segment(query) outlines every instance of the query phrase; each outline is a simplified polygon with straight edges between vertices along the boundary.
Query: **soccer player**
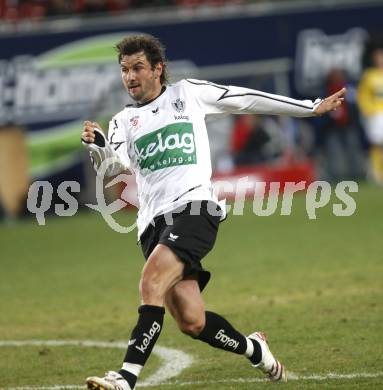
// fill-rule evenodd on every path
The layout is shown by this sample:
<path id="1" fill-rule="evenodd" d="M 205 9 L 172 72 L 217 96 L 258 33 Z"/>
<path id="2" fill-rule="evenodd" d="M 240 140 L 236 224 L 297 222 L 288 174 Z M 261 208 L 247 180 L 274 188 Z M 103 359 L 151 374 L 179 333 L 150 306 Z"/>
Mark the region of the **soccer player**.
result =
<path id="1" fill-rule="evenodd" d="M 85 120 L 82 135 L 83 143 L 89 150 L 96 170 L 106 159 L 110 159 L 106 175 L 114 175 L 128 168 L 135 173 L 138 187 L 139 209 L 137 221 L 139 239 L 146 261 L 142 271 L 139 289 L 141 304 L 137 323 L 132 332 L 124 361 L 120 370 L 107 372 L 105 377 L 90 376 L 86 381 L 89 389 L 109 389 L 132 390 L 162 330 L 165 306 L 183 332 L 214 347 L 245 356 L 253 366 L 261 370 L 273 381 L 286 380 L 286 369 L 271 353 L 264 335 L 260 332 L 255 332 L 247 337 L 241 333 L 223 317 L 216 313 L 205 310 L 201 293 L 210 278 L 210 273 L 202 268 L 201 261 L 214 245 L 220 220 L 225 219 L 225 208 L 221 207 L 212 189 L 209 143 L 205 122 L 205 115 L 227 113 L 248 113 L 286 115 L 301 117 L 320 115 L 340 107 L 344 98 L 344 89 L 323 100 L 318 99 L 314 102 L 307 100 L 302 101 L 249 89 L 219 85 L 205 81 L 188 79 L 169 85 L 166 62 L 162 45 L 155 37 L 144 35 L 127 37 L 117 44 L 118 60 L 121 68 L 122 82 L 135 103 L 127 106 L 113 117 L 110 123 L 108 137 L 104 136 L 98 123 Z"/>
<path id="2" fill-rule="evenodd" d="M 383 185 L 383 47 L 376 47 L 372 53 L 372 66 L 364 72 L 358 86 L 358 92 L 357 96 L 359 107 L 364 118 L 365 122 L 365 128 L 370 145 L 369 150 L 371 173 L 374 180 L 378 185 Z"/>

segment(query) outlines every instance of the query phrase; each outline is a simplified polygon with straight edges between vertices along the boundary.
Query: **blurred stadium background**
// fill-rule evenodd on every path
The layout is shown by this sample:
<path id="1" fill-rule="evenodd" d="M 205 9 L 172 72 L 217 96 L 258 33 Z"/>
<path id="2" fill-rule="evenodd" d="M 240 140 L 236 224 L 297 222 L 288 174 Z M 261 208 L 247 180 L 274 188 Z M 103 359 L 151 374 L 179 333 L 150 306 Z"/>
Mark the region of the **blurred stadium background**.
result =
<path id="1" fill-rule="evenodd" d="M 278 1 L 121 1 L 79 0 L 75 1 L 1 1 L 0 12 L 2 18 L 0 41 L 0 84 L 1 88 L 0 125 L 2 164 L 0 179 L 2 214 L 6 219 L 25 214 L 26 192 L 30 181 L 48 179 L 56 186 L 65 179 L 81 183 L 80 203 L 91 200 L 94 185 L 85 154 L 77 140 L 82 119 L 91 118 L 106 126 L 112 114 L 119 111 L 128 99 L 121 85 L 113 45 L 124 35 L 136 32 L 152 33 L 166 43 L 173 81 L 183 77 L 205 79 L 224 84 L 240 85 L 297 98 L 325 96 L 344 85 L 348 87 L 347 102 L 344 108 L 333 115 L 309 120 L 256 116 L 215 118 L 209 121 L 213 165 L 216 173 L 235 176 L 238 168 L 245 166 L 263 180 L 313 180 L 317 178 L 334 182 L 346 179 L 357 180 L 371 180 L 368 156 L 369 145 L 358 106 L 356 90 L 364 69 L 368 66 L 371 48 L 382 44 L 381 14 L 383 5 L 381 1 Z"/>
<path id="2" fill-rule="evenodd" d="M 85 210 L 84 203 L 95 203 L 95 175 L 79 140 L 83 119 L 99 121 L 106 129 L 109 118 L 129 101 L 122 87 L 113 46 L 123 36 L 134 33 L 150 33 L 161 39 L 166 45 L 172 79 L 199 78 L 223 84 L 239 85 L 298 98 L 324 97 L 342 86 L 348 86 L 346 106 L 332 115 L 318 118 L 299 119 L 258 116 L 231 116 L 209 119 L 208 126 L 215 178 L 236 180 L 244 174 L 261 181 L 301 181 L 326 180 L 334 184 L 346 179 L 360 182 L 356 216 L 337 222 L 327 214 L 314 228 L 303 213 L 288 220 L 276 215 L 266 221 L 247 216 L 241 224 L 238 219 L 225 227 L 217 255 L 238 260 L 233 248 L 244 240 L 240 256 L 253 256 L 249 231 L 254 228 L 260 236 L 257 251 L 260 271 L 269 272 L 268 261 L 279 267 L 302 288 L 294 296 L 312 288 L 320 294 L 330 290 L 327 304 L 342 312 L 343 322 L 352 322 L 352 303 L 342 310 L 334 298 L 338 292 L 330 280 L 338 279 L 342 289 L 348 288 L 355 302 L 370 308 L 363 316 L 372 322 L 348 329 L 350 337 L 343 340 L 342 349 L 352 343 L 354 329 L 366 331 L 365 338 L 374 343 L 383 316 L 374 310 L 381 290 L 383 252 L 381 236 L 383 177 L 376 174 L 370 162 L 370 146 L 358 100 L 358 88 L 363 73 L 371 64 L 371 52 L 383 45 L 383 0 L 321 0 L 146 0 L 0 0 L 0 243 L 0 298 L 1 312 L 6 314 L 0 321 L 0 339 L 49 338 L 125 338 L 123 330 L 135 312 L 135 305 L 129 303 L 129 318 L 101 322 L 115 333 L 102 330 L 94 324 L 79 323 L 74 312 L 85 308 L 85 300 L 73 303 L 82 293 L 80 286 L 83 280 L 92 284 L 103 274 L 103 267 L 117 267 L 117 273 L 112 271 L 108 282 L 100 284 L 106 297 L 112 280 L 119 277 L 119 267 L 135 271 L 137 277 L 129 280 L 129 292 L 133 296 L 141 262 L 133 232 L 127 241 L 104 229 L 101 217 Z M 25 206 L 29 185 L 38 180 L 50 180 L 55 190 L 47 226 L 39 228 Z M 13 352 L 0 349 L 4 358 L 0 364 L 0 387 L 79 382 L 78 376 L 43 378 L 25 377 L 15 381 L 6 373 L 18 371 L 17 359 L 7 359 Z M 80 202 L 80 215 L 71 219 L 53 217 L 55 203 L 63 203 L 56 195 L 58 185 L 65 180 L 77 181 L 82 191 L 73 194 Z M 87 240 L 100 234 L 116 246 L 111 253 L 116 257 L 129 246 L 133 247 L 134 265 L 115 259 L 108 265 L 98 255 L 108 256 L 109 242 L 97 242 L 89 253 L 82 246 L 82 233 Z M 225 312 L 242 316 L 241 310 L 248 312 L 250 307 L 234 304 L 246 294 L 230 287 L 226 297 L 227 308 L 210 293 L 209 298 Z M 268 293 L 278 296 L 289 290 L 287 282 L 274 277 L 270 292 L 265 281 L 261 283 Z M 213 264 L 224 276 L 216 283 L 223 289 L 234 271 L 227 262 L 223 269 Z M 51 308 L 58 304 L 70 319 L 70 330 L 63 330 L 64 316 Z M 307 260 L 314 252 L 319 259 L 317 278 Z M 361 381 L 355 388 L 379 388 L 377 380 L 368 383 Z M 380 359 L 368 343 L 371 367 Z M 60 285 L 61 276 L 71 279 L 71 268 L 77 273 L 72 283 Z M 117 282 L 119 294 L 126 297 L 125 278 Z M 271 330 L 282 335 L 277 319 L 271 319 Z M 312 246 L 299 255 L 296 248 L 304 241 Z M 276 230 L 283 249 L 277 250 L 272 237 Z M 104 309 L 108 310 L 107 298 L 96 295 Z M 84 310 L 90 318 L 97 314 L 97 308 Z M 341 371 L 348 365 L 339 359 L 336 368 Z M 278 258 L 284 261 L 287 253 L 290 266 L 278 264 Z M 241 274 L 246 287 L 254 282 Z M 25 309 L 24 305 L 36 305 L 35 311 Z M 314 335 L 328 334 L 321 328 Z M 30 362 L 29 358 L 16 355 L 24 362 Z M 135 219 L 133 209 L 126 218 Z M 292 319 L 284 330 L 294 327 Z M 164 335 L 165 345 L 173 340 Z M 197 354 L 196 347 L 184 347 Z M 311 309 L 302 306 L 302 315 Z M 120 187 L 110 198 L 119 196 Z M 285 355 L 292 359 L 287 345 Z M 248 327 L 246 314 L 242 326 Z M 229 237 L 238 237 L 237 245 Z M 341 273 L 350 266 L 350 274 Z M 324 310 L 324 315 L 337 316 Z M 347 381 L 344 388 L 353 388 Z M 306 360 L 314 358 L 307 352 Z M 118 301 L 117 293 L 110 297 Z M 318 321 L 313 312 L 311 320 Z"/>

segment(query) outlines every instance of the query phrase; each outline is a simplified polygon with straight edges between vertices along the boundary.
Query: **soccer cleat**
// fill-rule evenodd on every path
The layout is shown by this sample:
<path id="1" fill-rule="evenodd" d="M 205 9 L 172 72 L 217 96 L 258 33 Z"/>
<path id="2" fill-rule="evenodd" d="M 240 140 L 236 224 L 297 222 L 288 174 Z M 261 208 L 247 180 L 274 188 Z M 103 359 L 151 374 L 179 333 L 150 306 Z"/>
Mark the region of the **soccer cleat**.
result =
<path id="1" fill-rule="evenodd" d="M 129 385 L 127 381 L 118 373 L 114 371 L 108 371 L 103 378 L 98 377 L 94 376 L 95 377 L 88 377 L 86 380 L 88 390 L 133 390 Z"/>
<path id="2" fill-rule="evenodd" d="M 256 341 L 260 344 L 262 352 L 262 357 L 261 362 L 252 366 L 259 369 L 267 375 L 271 381 L 287 381 L 287 377 L 285 368 L 278 360 L 274 358 L 269 348 L 266 337 L 263 333 L 259 332 L 255 332 L 247 337 Z"/>

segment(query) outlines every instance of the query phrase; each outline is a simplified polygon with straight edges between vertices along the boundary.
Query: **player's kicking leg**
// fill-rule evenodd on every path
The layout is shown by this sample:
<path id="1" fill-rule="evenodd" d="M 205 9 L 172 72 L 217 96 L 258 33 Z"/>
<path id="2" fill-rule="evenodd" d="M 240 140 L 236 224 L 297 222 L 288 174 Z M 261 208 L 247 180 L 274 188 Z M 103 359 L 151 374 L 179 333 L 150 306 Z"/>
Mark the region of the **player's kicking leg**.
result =
<path id="1" fill-rule="evenodd" d="M 286 371 L 283 365 L 274 357 L 269 348 L 265 337 L 261 332 L 256 332 L 247 337 L 238 332 L 228 321 L 216 313 L 205 311 L 203 301 L 196 277 L 192 276 L 177 283 L 166 295 L 166 305 L 169 311 L 175 319 L 181 331 L 214 347 L 245 356 L 249 359 L 252 365 L 262 371 L 271 381 L 286 381 Z"/>
<path id="2" fill-rule="evenodd" d="M 110 371 L 103 377 L 92 376 L 86 379 L 88 389 L 93 390 L 134 390 L 140 372 L 148 359 L 162 329 L 164 315 L 165 311 L 164 307 L 165 294 L 182 278 L 184 265 L 168 247 L 160 244 L 155 248 L 145 264 L 142 274 L 140 284 L 140 293 L 142 305 L 138 309 L 139 315 L 137 323 L 132 332 L 128 347 L 122 368 L 119 372 Z"/>

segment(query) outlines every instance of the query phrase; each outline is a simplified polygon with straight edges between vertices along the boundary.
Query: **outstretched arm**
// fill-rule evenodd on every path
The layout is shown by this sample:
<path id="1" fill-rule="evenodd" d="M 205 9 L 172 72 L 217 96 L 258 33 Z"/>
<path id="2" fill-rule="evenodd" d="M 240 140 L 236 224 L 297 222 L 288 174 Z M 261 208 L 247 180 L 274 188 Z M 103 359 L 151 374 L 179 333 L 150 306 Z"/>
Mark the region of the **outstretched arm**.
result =
<path id="1" fill-rule="evenodd" d="M 331 111 L 335 111 L 344 101 L 344 97 L 346 92 L 346 88 L 342 88 L 342 89 L 338 91 L 334 94 L 322 100 L 322 102 L 315 108 L 313 112 L 317 115 L 319 116 Z"/>
<path id="2" fill-rule="evenodd" d="M 234 86 L 228 86 L 216 84 L 206 81 L 201 80 L 187 79 L 185 82 L 189 89 L 192 90 L 203 111 L 207 114 L 232 113 L 235 114 L 255 114 L 284 115 L 296 117 L 309 117 L 323 114 L 336 108 L 342 103 L 345 90 L 342 90 L 331 96 L 325 99 L 307 100 L 298 100 L 285 96 L 267 93 L 262 91 L 255 90 Z"/>

